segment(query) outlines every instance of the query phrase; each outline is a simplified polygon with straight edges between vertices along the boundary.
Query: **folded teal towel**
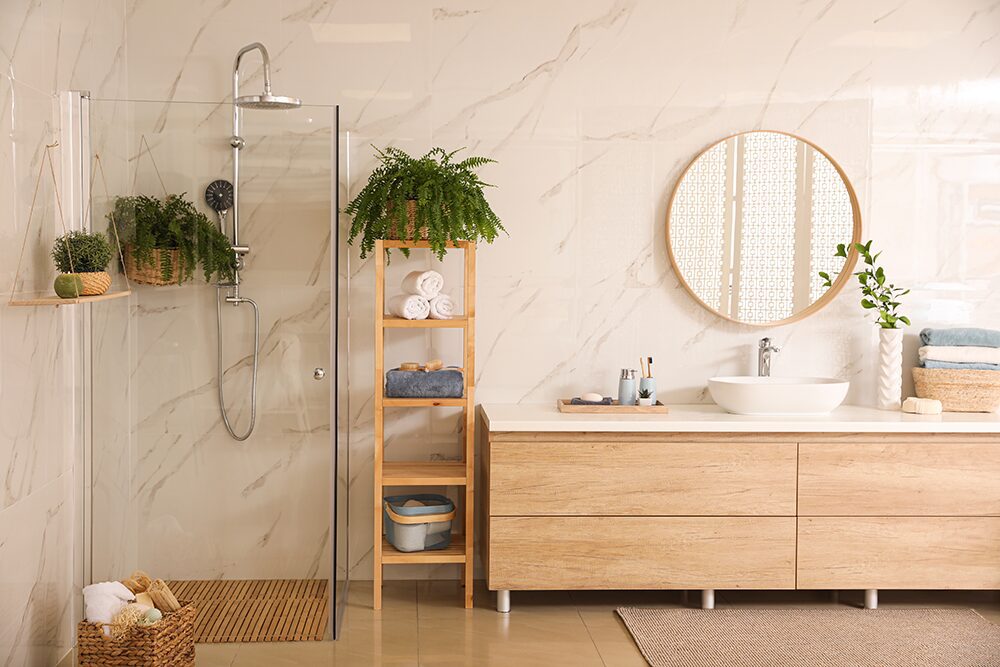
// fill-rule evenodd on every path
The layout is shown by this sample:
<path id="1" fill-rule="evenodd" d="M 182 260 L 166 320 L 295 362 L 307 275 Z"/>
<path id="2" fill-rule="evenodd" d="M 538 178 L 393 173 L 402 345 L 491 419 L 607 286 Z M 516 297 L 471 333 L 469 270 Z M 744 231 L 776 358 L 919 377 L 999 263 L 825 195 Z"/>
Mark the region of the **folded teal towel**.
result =
<path id="1" fill-rule="evenodd" d="M 1000 331 L 976 328 L 961 328 L 939 329 L 926 328 L 921 331 L 920 336 L 923 346 L 961 346 L 1000 347 Z"/>
<path id="2" fill-rule="evenodd" d="M 971 370 L 981 370 L 1000 371 L 1000 365 L 995 364 L 972 362 L 974 363 L 965 363 L 949 362 L 930 360 L 922 361 L 922 367 L 929 369 Z"/>

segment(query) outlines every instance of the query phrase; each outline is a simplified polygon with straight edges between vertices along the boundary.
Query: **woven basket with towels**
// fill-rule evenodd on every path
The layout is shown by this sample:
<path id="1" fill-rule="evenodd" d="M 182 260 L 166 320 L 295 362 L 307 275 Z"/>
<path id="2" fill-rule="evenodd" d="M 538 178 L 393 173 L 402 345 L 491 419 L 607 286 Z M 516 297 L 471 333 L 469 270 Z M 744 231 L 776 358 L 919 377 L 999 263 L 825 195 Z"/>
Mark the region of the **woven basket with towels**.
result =
<path id="1" fill-rule="evenodd" d="M 972 328 L 955 328 L 951 329 L 924 329 L 920 334 L 922 346 L 919 350 L 920 365 L 912 370 L 917 397 L 940 400 L 944 410 L 954 412 L 997 412 L 1000 407 L 1000 331 Z"/>

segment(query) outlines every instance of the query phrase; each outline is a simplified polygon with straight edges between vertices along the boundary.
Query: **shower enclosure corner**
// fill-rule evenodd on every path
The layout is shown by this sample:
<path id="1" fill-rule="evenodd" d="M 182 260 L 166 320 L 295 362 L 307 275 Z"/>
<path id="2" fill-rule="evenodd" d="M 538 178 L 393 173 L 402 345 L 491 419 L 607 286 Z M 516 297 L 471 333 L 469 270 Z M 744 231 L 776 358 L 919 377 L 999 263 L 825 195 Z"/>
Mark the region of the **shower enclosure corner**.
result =
<path id="1" fill-rule="evenodd" d="M 125 578 L 136 568 L 200 595 L 210 594 L 197 582 L 248 582 L 242 588 L 265 596 L 283 593 L 278 581 L 304 582 L 299 589 L 327 600 L 323 638 L 336 637 L 345 607 L 348 579 L 348 366 L 346 237 L 339 221 L 339 125 L 337 107 L 304 104 L 272 94 L 266 50 L 261 47 L 265 76 L 263 94 L 233 96 L 238 104 L 89 98 L 77 93 L 81 148 L 73 173 L 89 196 L 89 227 L 102 232 L 116 196 L 139 194 L 159 198 L 183 193 L 210 220 L 217 220 L 233 246 L 234 280 L 216 286 L 196 277 L 181 286 L 136 285 L 120 307 L 92 308 L 87 355 L 93 368 L 84 503 L 84 583 Z M 216 180 L 232 183 L 232 204 L 224 209 L 225 192 L 205 193 Z M 104 179 L 90 168 L 99 156 Z"/>

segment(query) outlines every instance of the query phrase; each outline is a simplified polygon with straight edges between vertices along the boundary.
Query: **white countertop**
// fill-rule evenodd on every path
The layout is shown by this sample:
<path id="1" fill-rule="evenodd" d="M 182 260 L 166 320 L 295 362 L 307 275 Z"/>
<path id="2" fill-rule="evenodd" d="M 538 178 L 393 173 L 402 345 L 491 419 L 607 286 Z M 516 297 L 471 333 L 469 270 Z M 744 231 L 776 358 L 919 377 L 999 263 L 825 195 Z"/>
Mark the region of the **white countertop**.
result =
<path id="1" fill-rule="evenodd" d="M 749 416 L 730 414 L 713 404 L 669 404 L 669 415 L 620 415 L 560 413 L 554 402 L 550 404 L 483 404 L 481 408 L 488 430 L 495 432 L 686 432 L 827 433 L 831 432 L 854 433 L 1000 433 L 1000 414 L 968 413 L 945 413 L 941 415 L 916 415 L 857 406 L 842 406 L 830 414 L 822 416 Z"/>

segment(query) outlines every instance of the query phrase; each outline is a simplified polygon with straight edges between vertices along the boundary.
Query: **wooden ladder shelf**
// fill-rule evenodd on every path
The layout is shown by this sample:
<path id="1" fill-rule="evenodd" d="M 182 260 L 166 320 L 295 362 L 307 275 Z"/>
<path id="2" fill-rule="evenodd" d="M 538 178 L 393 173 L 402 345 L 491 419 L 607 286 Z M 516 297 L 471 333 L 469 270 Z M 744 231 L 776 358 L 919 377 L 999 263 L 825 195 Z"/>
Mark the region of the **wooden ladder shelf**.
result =
<path id="1" fill-rule="evenodd" d="M 374 495 L 374 548 L 373 607 L 377 610 L 382 608 L 383 566 L 391 564 L 427 564 L 454 563 L 463 565 L 464 607 L 473 607 L 474 541 L 474 459 L 475 437 L 474 429 L 475 267 L 476 243 L 460 241 L 449 244 L 449 248 L 464 250 L 464 315 L 447 320 L 408 320 L 385 314 L 385 249 L 390 248 L 429 248 L 427 241 L 378 240 L 375 244 L 373 255 L 376 259 L 375 297 L 376 301 L 375 320 Z M 459 328 L 464 330 L 464 393 L 462 398 L 421 399 L 389 398 L 384 396 L 385 373 L 384 344 L 385 330 L 399 328 Z M 386 486 L 455 486 L 465 489 L 464 503 L 459 503 L 459 530 L 454 533 L 447 549 L 408 553 L 399 552 L 383 538 L 383 500 Z M 463 407 L 463 460 L 439 462 L 384 462 L 384 423 L 385 409 L 396 407 Z"/>

